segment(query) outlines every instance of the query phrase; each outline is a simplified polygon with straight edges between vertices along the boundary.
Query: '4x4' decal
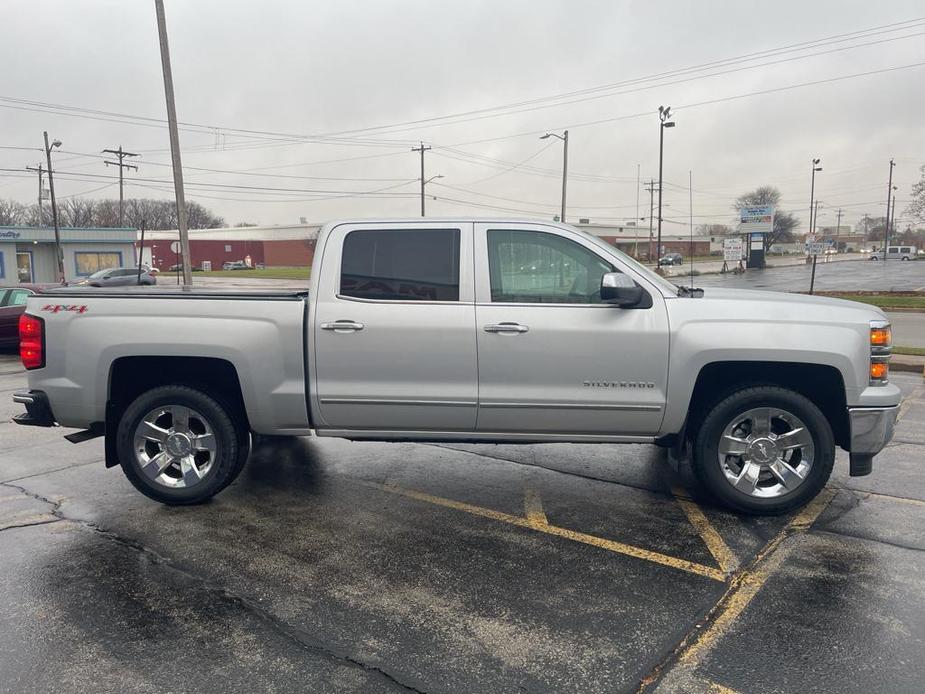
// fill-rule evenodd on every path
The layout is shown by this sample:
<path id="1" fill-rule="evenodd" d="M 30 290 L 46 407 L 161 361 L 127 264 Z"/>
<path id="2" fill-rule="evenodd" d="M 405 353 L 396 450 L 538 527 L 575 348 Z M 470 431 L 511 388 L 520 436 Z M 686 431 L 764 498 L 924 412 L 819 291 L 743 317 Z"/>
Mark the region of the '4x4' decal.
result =
<path id="1" fill-rule="evenodd" d="M 63 312 L 75 312 L 81 314 L 85 313 L 88 308 L 86 305 L 73 305 L 47 304 L 40 311 L 56 313 Z"/>

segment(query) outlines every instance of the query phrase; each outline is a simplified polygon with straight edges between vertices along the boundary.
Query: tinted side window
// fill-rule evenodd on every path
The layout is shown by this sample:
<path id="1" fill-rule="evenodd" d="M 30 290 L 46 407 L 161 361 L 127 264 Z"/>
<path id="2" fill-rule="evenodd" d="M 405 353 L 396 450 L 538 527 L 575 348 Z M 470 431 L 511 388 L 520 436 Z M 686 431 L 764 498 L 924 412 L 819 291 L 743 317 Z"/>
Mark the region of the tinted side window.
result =
<path id="1" fill-rule="evenodd" d="M 601 304 L 600 287 L 602 275 L 616 270 L 612 265 L 581 245 L 555 234 L 531 231 L 488 230 L 488 251 L 492 302 L 513 303 L 570 303 Z"/>
<path id="2" fill-rule="evenodd" d="M 19 289 L 15 289 L 10 291 L 7 301 L 7 305 L 14 306 L 21 306 L 26 304 L 28 298 L 31 293 L 27 290 Z"/>
<path id="3" fill-rule="evenodd" d="M 455 229 L 430 229 L 426 230 L 363 230 L 350 232 L 344 239 L 340 285 L 340 295 L 368 299 L 392 300 L 459 301 L 459 273 L 460 231 Z"/>

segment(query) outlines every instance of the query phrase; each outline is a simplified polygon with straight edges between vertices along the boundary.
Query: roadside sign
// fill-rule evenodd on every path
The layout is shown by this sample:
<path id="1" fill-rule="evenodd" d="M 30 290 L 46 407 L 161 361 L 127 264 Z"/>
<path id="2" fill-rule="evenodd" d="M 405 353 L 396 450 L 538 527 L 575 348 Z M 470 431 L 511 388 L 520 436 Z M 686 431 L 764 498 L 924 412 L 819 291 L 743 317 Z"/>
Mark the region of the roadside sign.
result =
<path id="1" fill-rule="evenodd" d="M 170 246 L 171 253 L 172 252 L 176 254 L 179 253 L 181 249 L 181 245 L 179 241 L 173 241 Z"/>
<path id="2" fill-rule="evenodd" d="M 741 238 L 728 238 L 723 240 L 723 247 L 724 261 L 729 262 L 729 261 L 736 262 L 740 261 L 743 256 L 743 243 Z"/>
<path id="3" fill-rule="evenodd" d="M 773 230 L 775 208 L 772 204 L 763 206 L 757 206 L 740 208 L 739 213 L 739 219 L 740 221 L 738 229 L 740 233 L 771 233 Z"/>
<path id="4" fill-rule="evenodd" d="M 804 244 L 804 248 L 806 256 L 813 256 L 823 254 L 825 253 L 826 244 L 825 241 L 818 241 L 815 235 L 808 235 Z"/>

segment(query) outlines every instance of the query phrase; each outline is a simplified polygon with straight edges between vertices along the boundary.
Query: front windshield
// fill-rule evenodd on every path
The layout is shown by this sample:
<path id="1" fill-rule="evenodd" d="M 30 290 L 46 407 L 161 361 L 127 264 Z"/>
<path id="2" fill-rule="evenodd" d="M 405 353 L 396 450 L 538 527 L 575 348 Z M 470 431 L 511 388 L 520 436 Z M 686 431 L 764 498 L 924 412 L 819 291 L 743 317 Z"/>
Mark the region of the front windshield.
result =
<path id="1" fill-rule="evenodd" d="M 90 275 L 87 279 L 97 279 L 101 278 L 109 273 L 111 269 L 104 269 L 96 272 Z"/>

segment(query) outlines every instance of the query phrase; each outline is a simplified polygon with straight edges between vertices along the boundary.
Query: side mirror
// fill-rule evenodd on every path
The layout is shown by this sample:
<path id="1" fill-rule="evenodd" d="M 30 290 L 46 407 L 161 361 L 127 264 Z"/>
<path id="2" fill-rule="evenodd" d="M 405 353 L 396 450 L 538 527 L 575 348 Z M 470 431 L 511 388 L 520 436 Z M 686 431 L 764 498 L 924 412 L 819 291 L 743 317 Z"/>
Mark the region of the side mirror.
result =
<path id="1" fill-rule="evenodd" d="M 643 297 L 643 290 L 627 275 L 615 272 L 603 274 L 601 282 L 601 298 L 602 302 L 616 305 L 622 308 L 628 308 L 638 305 Z"/>

